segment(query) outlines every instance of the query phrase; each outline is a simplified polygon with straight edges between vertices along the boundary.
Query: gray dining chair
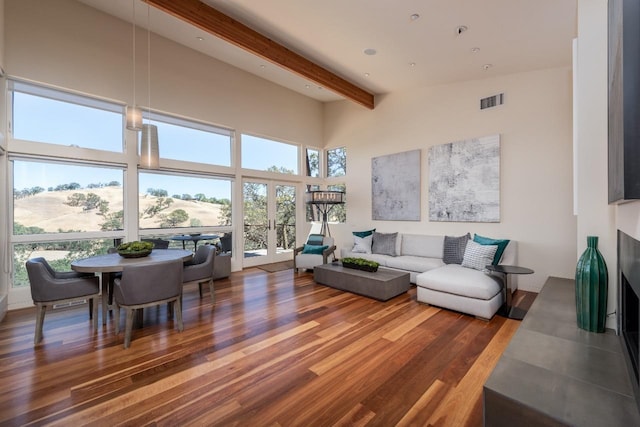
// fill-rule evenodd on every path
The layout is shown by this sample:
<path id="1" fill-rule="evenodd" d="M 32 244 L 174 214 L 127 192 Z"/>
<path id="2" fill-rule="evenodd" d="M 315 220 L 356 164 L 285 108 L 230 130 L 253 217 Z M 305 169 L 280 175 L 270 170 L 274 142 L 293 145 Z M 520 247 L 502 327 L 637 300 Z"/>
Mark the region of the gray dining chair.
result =
<path id="1" fill-rule="evenodd" d="M 47 306 L 72 302 L 83 298 L 89 300 L 89 309 L 94 331 L 97 330 L 98 318 L 97 310 L 100 293 L 99 278 L 93 274 L 79 273 L 72 271 L 61 272 L 54 270 L 44 258 L 38 257 L 26 261 L 26 267 L 30 284 L 32 298 L 36 307 L 36 323 L 34 344 L 38 344 L 43 339 L 43 324 Z"/>
<path id="2" fill-rule="evenodd" d="M 144 265 L 133 265 L 124 267 L 121 278 L 115 278 L 114 285 L 115 329 L 118 335 L 120 331 L 120 308 L 124 308 L 126 314 L 124 348 L 130 348 L 134 311 L 166 303 L 173 303 L 173 310 L 169 310 L 169 317 L 174 310 L 175 312 L 180 333 L 183 329 L 181 301 L 182 281 L 182 269 L 183 264 L 181 260 Z"/>
<path id="3" fill-rule="evenodd" d="M 232 250 L 232 232 L 229 232 L 225 233 L 219 238 L 221 250 L 222 253 L 230 253 Z"/>
<path id="4" fill-rule="evenodd" d="M 193 259 L 184 263 L 183 272 L 183 286 L 198 283 L 200 299 L 202 297 L 202 285 L 208 282 L 212 304 L 216 303 L 215 302 L 214 283 L 213 278 L 214 266 L 216 255 L 216 247 L 212 245 L 202 245 L 197 249 Z"/>
<path id="5" fill-rule="evenodd" d="M 152 238 L 144 238 L 140 241 L 153 243 L 153 249 L 168 249 L 170 242 L 170 241 L 162 239 Z"/>

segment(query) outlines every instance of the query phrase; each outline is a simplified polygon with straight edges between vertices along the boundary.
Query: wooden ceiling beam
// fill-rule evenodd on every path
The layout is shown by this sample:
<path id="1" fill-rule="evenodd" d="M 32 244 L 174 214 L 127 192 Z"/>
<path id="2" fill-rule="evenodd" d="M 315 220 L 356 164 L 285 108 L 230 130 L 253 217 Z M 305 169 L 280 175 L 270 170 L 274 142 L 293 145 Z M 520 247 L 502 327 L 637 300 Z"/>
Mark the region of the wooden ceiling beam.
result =
<path id="1" fill-rule="evenodd" d="M 143 0 L 143 1 L 200 29 L 224 40 L 240 48 L 275 64 L 293 73 L 311 81 L 342 96 L 370 109 L 374 108 L 374 95 L 353 84 L 252 29 L 212 7 L 198 0 Z"/>

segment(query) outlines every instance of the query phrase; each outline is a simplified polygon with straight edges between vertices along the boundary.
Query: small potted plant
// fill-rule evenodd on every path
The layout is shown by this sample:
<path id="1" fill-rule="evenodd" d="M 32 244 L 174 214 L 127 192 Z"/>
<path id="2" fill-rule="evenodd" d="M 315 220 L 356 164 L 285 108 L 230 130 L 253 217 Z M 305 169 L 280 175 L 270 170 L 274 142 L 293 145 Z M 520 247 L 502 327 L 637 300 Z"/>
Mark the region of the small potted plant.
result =
<path id="1" fill-rule="evenodd" d="M 117 247 L 117 251 L 119 255 L 125 258 L 136 258 L 148 256 L 152 251 L 154 245 L 150 242 L 136 241 L 131 242 L 123 243 Z"/>
<path id="2" fill-rule="evenodd" d="M 342 263 L 343 267 L 347 268 L 358 269 L 364 271 L 372 272 L 376 272 L 380 264 L 378 262 L 367 260 L 363 258 L 358 258 L 348 257 L 342 259 Z"/>

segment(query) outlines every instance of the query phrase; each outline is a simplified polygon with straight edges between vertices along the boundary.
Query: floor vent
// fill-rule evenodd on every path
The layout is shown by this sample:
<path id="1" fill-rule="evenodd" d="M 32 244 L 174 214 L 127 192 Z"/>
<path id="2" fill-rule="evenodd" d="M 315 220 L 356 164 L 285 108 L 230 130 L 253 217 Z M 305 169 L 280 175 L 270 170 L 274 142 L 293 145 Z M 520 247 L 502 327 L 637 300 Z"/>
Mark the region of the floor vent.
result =
<path id="1" fill-rule="evenodd" d="M 88 301 L 85 299 L 81 300 L 77 300 L 69 302 L 59 304 L 55 304 L 53 305 L 53 309 L 55 309 L 71 307 L 83 304 L 84 304 Z"/>
<path id="2" fill-rule="evenodd" d="M 495 107 L 504 103 L 504 94 L 502 93 L 500 94 L 481 99 L 480 102 L 480 109 L 483 110 L 489 108 Z"/>

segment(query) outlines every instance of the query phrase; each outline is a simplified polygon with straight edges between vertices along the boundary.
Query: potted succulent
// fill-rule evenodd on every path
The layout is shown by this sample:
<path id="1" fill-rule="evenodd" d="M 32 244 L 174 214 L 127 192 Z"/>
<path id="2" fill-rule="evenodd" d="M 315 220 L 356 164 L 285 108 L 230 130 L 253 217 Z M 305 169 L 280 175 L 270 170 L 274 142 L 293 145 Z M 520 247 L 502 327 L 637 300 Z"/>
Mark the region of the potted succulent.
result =
<path id="1" fill-rule="evenodd" d="M 131 241 L 133 242 L 122 243 L 117 247 L 117 251 L 120 256 L 127 258 L 135 258 L 148 256 L 152 251 L 153 247 L 153 243 L 149 242 L 137 241 Z"/>
<path id="2" fill-rule="evenodd" d="M 346 257 L 342 259 L 342 263 L 343 267 L 348 268 L 357 269 L 370 272 L 376 272 L 380 264 L 378 262 L 367 260 L 363 258 Z"/>

